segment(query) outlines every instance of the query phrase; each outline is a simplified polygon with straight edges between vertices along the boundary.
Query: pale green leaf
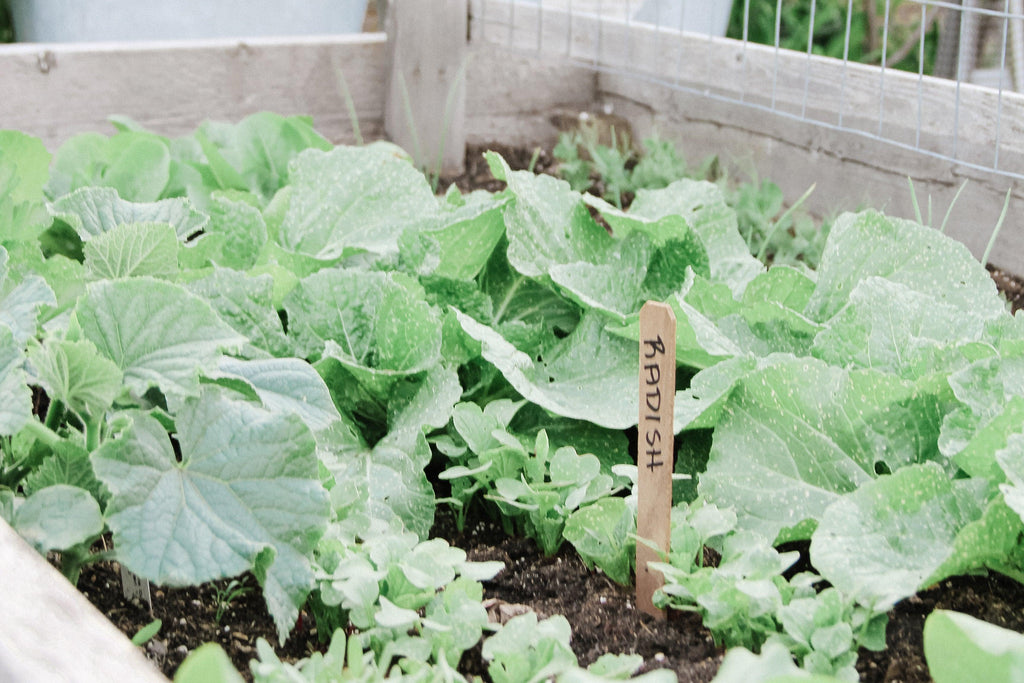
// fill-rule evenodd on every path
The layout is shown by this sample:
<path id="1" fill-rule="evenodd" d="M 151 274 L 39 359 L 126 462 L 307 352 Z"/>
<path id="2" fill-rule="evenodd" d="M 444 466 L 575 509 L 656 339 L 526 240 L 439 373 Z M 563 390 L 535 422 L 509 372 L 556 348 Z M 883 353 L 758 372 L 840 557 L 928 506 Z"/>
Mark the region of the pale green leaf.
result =
<path id="1" fill-rule="evenodd" d="M 157 420 L 136 412 L 133 425 L 121 438 L 103 445 L 91 458 L 97 475 L 113 494 L 106 511 L 121 561 L 132 571 L 154 582 L 169 585 L 193 585 L 254 569 L 260 578 L 266 602 L 283 643 L 313 583 L 308 556 L 325 528 L 329 511 L 327 495 L 319 483 L 314 437 L 297 416 L 269 412 L 249 402 L 231 400 L 212 391 L 186 403 L 175 419 L 182 460 L 178 463 L 168 434 Z"/>
<path id="2" fill-rule="evenodd" d="M 877 474 L 936 457 L 938 409 L 932 396 L 918 395 L 913 384 L 870 370 L 847 371 L 832 367 L 814 359 L 779 356 L 772 364 L 742 377 L 731 390 L 717 426 L 706 472 L 700 478 L 700 492 L 719 506 L 736 506 L 740 527 L 754 529 L 773 539 L 784 529 L 818 517 L 842 494 L 857 489 Z M 727 389 L 728 376 L 718 390 Z"/>
<path id="3" fill-rule="evenodd" d="M 218 364 L 217 370 L 210 373 L 211 377 L 240 379 L 252 387 L 266 409 L 284 414 L 293 413 L 299 416 L 314 433 L 327 428 L 340 417 L 327 388 L 319 374 L 307 363 L 301 359 L 289 358 L 254 360 L 249 361 L 223 357 Z"/>
<path id="4" fill-rule="evenodd" d="M 0 324 L 0 435 L 9 436 L 17 433 L 30 420 L 34 419 L 32 413 L 32 397 L 27 375 L 24 369 L 25 357 L 22 348 L 15 340 L 8 326 Z"/>
<path id="5" fill-rule="evenodd" d="M 123 223 L 87 242 L 84 248 L 86 273 L 93 279 L 112 279 L 143 276 L 150 276 L 162 279 L 175 279 L 178 274 L 178 240 L 173 227 L 165 223 Z"/>
<path id="6" fill-rule="evenodd" d="M 905 467 L 891 475 L 881 477 L 838 499 L 824 511 L 811 542 L 812 563 L 834 587 L 862 604 L 884 611 L 900 600 L 940 579 L 983 565 L 986 560 L 1004 557 L 1015 542 L 1021 526 L 1018 518 L 1015 527 L 997 508 L 985 513 L 977 481 L 952 481 L 934 462 Z"/>
<path id="7" fill-rule="evenodd" d="M 160 197 L 170 178 L 170 153 L 166 140 L 150 133 L 130 132 L 116 135 L 109 140 L 107 147 L 107 162 L 96 184 L 111 187 L 117 190 L 119 196 L 129 201 L 144 202 L 152 202 Z"/>
<path id="8" fill-rule="evenodd" d="M 923 629 L 924 652 L 932 679 L 937 683 L 974 683 L 978 681 L 989 683 L 1020 683 L 1024 678 L 1024 635 L 958 612 L 938 609 L 928 615 Z"/>
<path id="9" fill-rule="evenodd" d="M 636 345 L 605 332 L 599 318 L 592 314 L 584 317 L 573 333 L 553 346 L 544 356 L 536 360 L 518 350 L 494 330 L 458 312 L 459 321 L 467 333 L 482 344 L 482 356 L 500 370 L 510 384 L 525 398 L 562 416 L 589 421 L 608 428 L 623 429 L 636 424 L 639 416 L 636 366 L 637 350 Z"/>
<path id="10" fill-rule="evenodd" d="M 282 186 L 289 182 L 289 164 L 301 151 L 310 147 L 328 151 L 332 145 L 314 130 L 311 118 L 302 116 L 284 116 L 271 112 L 257 112 L 246 117 L 236 124 L 207 121 L 200 126 L 196 136 L 220 185 L 225 188 L 248 189 L 267 201 Z"/>
<path id="11" fill-rule="evenodd" d="M 174 678 L 174 683 L 243 683 L 244 679 L 238 673 L 233 664 L 221 645 L 217 643 L 205 643 L 189 653 L 176 672 Z"/>
<path id="12" fill-rule="evenodd" d="M 12 333 L 17 344 L 23 344 L 36 334 L 40 309 L 44 306 L 55 306 L 57 302 L 53 291 L 43 278 L 36 275 L 29 275 L 17 280 L 11 277 L 10 267 L 16 264 L 9 263 L 9 254 L 4 247 L 0 245 L 0 325 L 6 326 Z"/>
<path id="13" fill-rule="evenodd" d="M 227 193 L 214 193 L 211 198 L 209 209 L 210 221 L 206 229 L 207 235 L 215 235 L 223 238 L 220 253 L 215 258 L 217 265 L 238 270 L 246 270 L 254 266 L 262 249 L 268 238 L 267 226 L 260 210 L 248 202 Z"/>
<path id="14" fill-rule="evenodd" d="M 849 296 L 848 303 L 814 339 L 813 354 L 837 366 L 869 367 L 911 379 L 950 369 L 950 349 L 957 344 L 980 340 L 985 331 L 985 319 L 936 297 L 933 292 L 916 291 L 903 283 L 872 275 L 857 283 Z"/>
<path id="15" fill-rule="evenodd" d="M 964 245 L 934 230 L 906 220 L 887 217 L 875 211 L 867 211 L 855 214 L 843 214 L 833 224 L 818 268 L 818 284 L 805 312 L 813 320 L 824 321 L 835 315 L 848 301 L 858 282 L 876 276 L 904 285 L 913 291 L 932 297 L 948 307 L 973 317 L 994 318 L 1003 314 L 1004 307 L 991 278 Z"/>
<path id="16" fill-rule="evenodd" d="M 23 482 L 26 492 L 34 492 L 52 485 L 65 484 L 84 489 L 90 493 L 96 500 L 105 503 L 108 495 L 102 484 L 96 479 L 89 457 L 89 453 L 83 447 L 65 439 L 52 446 L 52 453 L 45 458 L 40 466 L 32 471 Z"/>
<path id="17" fill-rule="evenodd" d="M 281 245 L 292 251 L 325 259 L 364 251 L 379 254 L 395 254 L 398 250 L 398 238 L 406 227 L 436 221 L 437 202 L 424 176 L 409 163 L 382 149 L 370 147 L 338 147 L 329 152 L 305 150 L 291 164 L 292 191 L 289 206 L 279 234 Z"/>
<path id="18" fill-rule="evenodd" d="M 285 301 L 289 324 L 289 336 L 294 339 L 301 355 L 316 359 L 322 354 L 326 343 L 332 342 L 336 357 L 352 369 L 366 368 L 405 374 L 420 372 L 434 365 L 440 359 L 441 317 L 426 302 L 418 286 L 391 274 L 350 270 L 332 269 L 318 272 L 302 280 Z"/>
<path id="19" fill-rule="evenodd" d="M 51 400 L 59 400 L 83 417 L 97 417 L 109 408 L 123 388 L 123 373 L 113 361 L 99 353 L 95 345 L 88 340 L 70 341 L 47 337 L 42 344 L 30 350 L 29 359 L 41 383 Z"/>
<path id="20" fill-rule="evenodd" d="M 440 214 L 440 227 L 421 230 L 407 230 L 401 241 L 403 256 L 415 266 L 417 271 L 458 280 L 467 280 L 475 277 L 485 265 L 506 231 L 503 215 L 506 200 L 498 195 L 482 192 L 469 195 L 465 204 Z"/>
<path id="21" fill-rule="evenodd" d="M 518 272 L 531 277 L 546 276 L 553 265 L 581 262 L 598 263 L 614 243 L 613 238 L 592 219 L 579 193 L 572 191 L 568 183 L 548 175 L 536 175 L 527 171 L 512 171 L 499 155 L 489 151 L 486 156 L 493 169 L 500 169 L 498 177 L 506 181 L 514 199 L 505 210 L 506 233 L 508 238 L 508 260 Z"/>
<path id="22" fill-rule="evenodd" d="M 663 189 L 649 190 L 638 190 L 629 212 L 630 216 L 652 221 L 671 216 L 681 216 L 690 229 L 700 238 L 707 253 L 710 277 L 713 282 L 727 284 L 735 295 L 742 293 L 748 282 L 764 270 L 764 266 L 752 256 L 738 229 L 735 211 L 727 206 L 721 191 L 717 186 L 707 182 L 684 179 L 675 182 Z"/>
<path id="23" fill-rule="evenodd" d="M 77 316 L 85 338 L 93 342 L 100 352 L 112 360 L 123 372 L 126 385 L 140 394 L 157 385 L 171 401 L 198 394 L 200 371 L 214 369 L 222 349 L 238 349 L 245 340 L 222 321 L 205 301 L 172 283 L 146 278 L 92 283 L 77 308 Z"/>
<path id="24" fill-rule="evenodd" d="M 98 537 L 104 529 L 103 517 L 97 502 L 89 492 L 81 488 L 64 484 L 58 484 L 41 489 L 29 496 L 15 511 L 12 526 L 25 540 L 43 554 L 52 550 L 66 550 Z"/>
<path id="25" fill-rule="evenodd" d="M 275 279 L 270 274 L 250 275 L 223 268 L 216 268 L 209 275 L 188 285 L 189 290 L 206 300 L 221 318 L 237 332 L 250 340 L 243 354 L 248 357 L 258 357 L 265 354 L 281 357 L 292 356 L 292 344 L 286 336 L 279 313 L 274 304 Z"/>
<path id="26" fill-rule="evenodd" d="M 54 201 L 52 210 L 57 217 L 68 222 L 84 243 L 124 223 L 163 223 L 171 225 L 179 239 L 183 241 L 202 230 L 209 221 L 208 216 L 194 209 L 188 200 L 183 198 L 166 199 L 151 203 L 130 201 L 120 198 L 114 189 L 100 187 L 85 187 Z"/>
<path id="27" fill-rule="evenodd" d="M 49 177 L 50 154 L 41 140 L 28 134 L 11 130 L 2 130 L 0 134 L 0 168 L 6 167 L 16 169 L 15 186 L 5 198 L 15 204 L 40 201 L 43 196 L 43 190 Z"/>

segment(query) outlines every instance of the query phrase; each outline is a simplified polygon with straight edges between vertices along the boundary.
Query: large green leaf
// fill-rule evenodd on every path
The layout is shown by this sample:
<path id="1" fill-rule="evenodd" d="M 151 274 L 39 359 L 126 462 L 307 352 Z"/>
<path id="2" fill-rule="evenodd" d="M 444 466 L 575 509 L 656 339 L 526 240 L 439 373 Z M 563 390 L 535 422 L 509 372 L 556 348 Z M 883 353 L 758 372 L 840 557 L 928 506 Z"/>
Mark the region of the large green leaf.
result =
<path id="1" fill-rule="evenodd" d="M 916 291 L 903 283 L 872 275 L 857 283 L 849 296 L 848 303 L 815 338 L 813 354 L 837 366 L 869 367 L 912 379 L 933 373 L 951 370 L 950 364 L 959 357 L 952 352 L 955 345 L 980 340 L 985 331 L 985 319 L 939 298 L 932 292 Z"/>
<path id="2" fill-rule="evenodd" d="M 946 380 L 961 405 L 947 414 L 943 420 L 939 443 L 941 452 L 970 475 L 1001 479 L 1002 475 L 995 461 L 995 453 L 1006 445 L 1008 436 L 1024 430 L 1024 359 L 1019 351 L 999 356 L 983 356 L 972 363 L 948 376 Z"/>
<path id="3" fill-rule="evenodd" d="M 110 406 L 121 391 L 123 384 L 123 372 L 114 362 L 99 352 L 94 344 L 88 340 L 72 341 L 49 337 L 29 352 L 29 358 L 41 384 L 46 390 L 51 401 L 57 400 L 84 417 L 98 417 Z"/>
<path id="4" fill-rule="evenodd" d="M 175 279 L 178 275 L 178 240 L 173 227 L 165 223 L 123 223 L 89 241 L 84 248 L 86 273 L 93 279 L 112 279 L 143 276 L 150 276 L 163 279 Z"/>
<path id="5" fill-rule="evenodd" d="M 163 391 L 173 409 L 184 397 L 198 395 L 200 371 L 214 368 L 222 350 L 239 348 L 245 340 L 220 319 L 207 302 L 175 284 L 147 278 L 92 283 L 76 309 L 84 336 L 123 371 L 125 384 L 140 395 L 155 385 Z"/>
<path id="6" fill-rule="evenodd" d="M 331 269 L 318 272 L 304 279 L 285 300 L 290 336 L 294 341 L 299 354 L 314 360 L 320 358 L 318 369 L 323 376 L 336 375 L 335 380 L 327 381 L 340 405 L 353 408 L 365 400 L 385 402 L 396 382 L 403 378 L 423 372 L 433 367 L 441 360 L 441 316 L 426 302 L 422 287 L 402 275 L 352 270 Z"/>
<path id="7" fill-rule="evenodd" d="M 253 570 L 259 575 L 267 604 L 283 643 L 314 581 L 308 557 L 325 528 L 329 511 L 327 495 L 319 483 L 313 435 L 296 415 L 267 411 L 252 403 L 228 399 L 212 391 L 187 402 L 175 418 L 181 461 L 177 460 L 168 434 L 156 419 L 136 412 L 132 426 L 123 437 L 105 444 L 91 457 L 97 475 L 113 494 L 106 511 L 121 561 L 134 572 L 161 585 L 192 585 Z"/>
<path id="8" fill-rule="evenodd" d="M 684 179 L 675 182 L 663 189 L 638 191 L 629 212 L 629 218 L 612 223 L 617 232 L 626 229 L 638 230 L 644 228 L 636 222 L 637 217 L 648 222 L 675 216 L 683 218 L 687 226 L 700 238 L 706 251 L 711 281 L 727 284 L 736 295 L 740 294 L 751 280 L 764 270 L 764 266 L 752 256 L 738 229 L 736 212 L 728 207 L 720 189 L 711 183 Z M 610 222 L 615 219 L 607 215 Z"/>
<path id="9" fill-rule="evenodd" d="M 48 191 L 52 197 L 60 197 L 85 186 L 103 186 L 111 188 L 126 201 L 151 202 L 159 198 L 170 181 L 171 157 L 167 139 L 141 130 L 127 130 L 109 138 L 92 133 L 75 136 L 61 146 L 55 155 Z"/>
<path id="10" fill-rule="evenodd" d="M 403 258 L 420 273 L 459 280 L 467 280 L 475 277 L 484 266 L 505 233 L 505 226 L 503 213 L 507 199 L 484 192 L 470 194 L 463 205 L 455 207 L 445 206 L 439 217 L 440 226 L 432 229 L 409 229 L 402 236 L 400 243 Z"/>
<path id="11" fill-rule="evenodd" d="M 38 490 L 27 498 L 15 511 L 12 526 L 21 536 L 43 554 L 53 550 L 66 550 L 96 538 L 103 532 L 104 524 L 99 505 L 89 492 L 81 488 L 64 484 L 58 484 Z"/>
<path id="12" fill-rule="evenodd" d="M 305 361 L 295 358 L 281 358 L 245 361 L 224 356 L 219 362 L 217 370 L 210 373 L 211 377 L 239 379 L 251 387 L 267 410 L 283 413 L 293 413 L 299 416 L 314 433 L 329 428 L 340 416 L 320 375 Z"/>
<path id="13" fill-rule="evenodd" d="M 479 277 L 480 290 L 489 297 L 492 303 L 492 310 L 487 319 L 475 317 L 478 321 L 488 323 L 503 336 L 521 350 L 528 351 L 547 343 L 553 335 L 571 332 L 578 324 L 580 312 L 578 307 L 558 294 L 554 289 L 520 273 L 510 265 L 507 256 L 507 244 L 503 242 L 498 245 Z M 472 312 L 450 300 L 449 303 L 468 315 Z"/>
<path id="14" fill-rule="evenodd" d="M 222 188 L 249 190 L 268 201 L 280 187 L 289 182 L 289 164 L 294 157 L 307 148 L 330 150 L 331 144 L 313 129 L 311 118 L 299 116 L 286 117 L 270 112 L 258 112 L 233 125 L 209 121 L 202 124 L 196 134 L 213 174 Z"/>
<path id="15" fill-rule="evenodd" d="M 952 480 L 935 463 L 907 466 L 891 475 L 884 476 L 839 499 L 825 511 L 811 541 L 811 557 L 814 565 L 833 586 L 862 604 L 884 611 L 898 601 L 943 578 L 983 566 L 988 561 L 1001 561 L 1015 545 L 1022 528 L 1021 520 L 998 501 L 986 507 L 986 489 L 984 480 Z"/>
<path id="16" fill-rule="evenodd" d="M 609 334 L 603 328 L 600 318 L 593 313 L 584 317 L 573 333 L 547 350 L 543 356 L 535 359 L 518 350 L 490 327 L 484 325 L 461 313 L 457 313 L 458 320 L 469 335 L 481 343 L 483 357 L 500 370 L 510 384 L 525 398 L 557 414 L 591 422 L 608 428 L 624 429 L 638 422 L 637 351 L 635 344 Z"/>
<path id="17" fill-rule="evenodd" d="M 109 496 L 103 486 L 96 478 L 91 465 L 89 452 L 82 447 L 70 441 L 59 442 L 52 446 L 52 451 L 38 468 L 32 471 L 23 481 L 24 489 L 29 493 L 59 484 L 64 484 L 87 490 L 98 501 L 104 504 Z"/>
<path id="18" fill-rule="evenodd" d="M 782 530 L 808 520 L 816 520 L 841 494 L 853 491 L 880 473 L 936 457 L 938 409 L 932 396 L 917 394 L 915 385 L 875 371 L 838 369 L 811 358 L 781 357 L 768 367 L 745 375 L 732 390 L 721 412 L 706 472 L 701 476 L 700 491 L 713 503 L 737 508 L 740 527 L 754 529 L 773 540 Z"/>
<path id="19" fill-rule="evenodd" d="M 7 250 L 0 245 L 0 324 L 8 328 L 18 344 L 23 344 L 31 337 L 35 336 L 40 309 L 44 306 L 55 306 L 57 302 L 53 291 L 42 277 L 30 275 L 17 279 L 11 276 L 9 258 Z"/>
<path id="20" fill-rule="evenodd" d="M 191 282 L 188 286 L 191 291 L 206 300 L 223 320 L 238 332 L 249 339 L 249 344 L 256 349 L 247 348 L 244 352 L 246 356 L 253 357 L 268 353 L 277 357 L 292 356 L 292 344 L 285 334 L 281 318 L 273 302 L 275 279 L 269 274 L 254 276 L 223 268 L 215 268 L 212 273 L 201 279 Z"/>
<path id="21" fill-rule="evenodd" d="M 938 609 L 928 615 L 923 629 L 924 652 L 932 679 L 937 683 L 973 683 L 980 680 L 989 683 L 1018 683 L 1024 673 L 1024 637 L 1019 633 L 961 613 Z"/>
<path id="22" fill-rule="evenodd" d="M 217 265 L 240 270 L 246 270 L 254 266 L 261 251 L 268 239 L 268 232 L 265 220 L 260 210 L 245 199 L 252 197 L 243 193 L 215 193 L 211 198 L 209 206 L 210 221 L 205 231 L 207 235 L 222 238 L 220 252 L 213 258 Z"/>
<path id="23" fill-rule="evenodd" d="M 291 169 L 292 188 L 289 206 L 279 233 L 281 245 L 292 251 L 325 259 L 362 252 L 381 254 L 397 254 L 399 237 L 408 226 L 435 223 L 438 210 L 437 201 L 423 175 L 410 164 L 387 150 L 373 147 L 338 147 L 331 151 L 307 150 L 294 159 Z"/>
<path id="24" fill-rule="evenodd" d="M 936 231 L 907 220 L 887 217 L 873 210 L 855 214 L 844 214 L 835 221 L 824 250 L 818 272 L 818 286 L 807 307 L 806 314 L 814 320 L 823 321 L 832 317 L 848 302 L 857 284 L 871 276 L 878 276 L 903 285 L 913 291 L 932 297 L 948 307 L 973 317 L 994 318 L 1004 313 L 1004 306 L 989 275 L 962 243 L 957 242 Z"/>
<path id="25" fill-rule="evenodd" d="M 179 239 L 183 241 L 203 229 L 209 220 L 207 215 L 195 210 L 187 199 L 180 198 L 166 199 L 155 202 L 133 202 L 119 197 L 114 189 L 101 187 L 85 187 L 54 201 L 52 209 L 55 216 L 69 224 L 84 242 L 126 223 L 165 223 L 171 225 Z"/>
<path id="26" fill-rule="evenodd" d="M 572 191 L 568 183 L 550 176 L 533 174 L 527 171 L 512 171 L 503 158 L 490 151 L 486 156 L 492 171 L 498 179 L 506 181 L 514 199 L 507 207 L 505 213 L 506 232 L 508 239 L 508 260 L 518 272 L 531 277 L 545 277 L 553 265 L 583 262 L 599 263 L 616 241 L 592 219 L 579 193 Z"/>
<path id="27" fill-rule="evenodd" d="M 43 189 L 49 177 L 49 165 L 51 156 L 39 139 L 16 131 L 5 130 L 0 132 L 0 241 L 16 240 L 34 243 L 40 232 L 48 226 L 51 220 L 45 208 Z"/>
<path id="28" fill-rule="evenodd" d="M 42 199 L 44 187 L 49 177 L 50 154 L 41 140 L 25 133 L 11 130 L 1 130 L 0 135 L 0 167 L 17 168 L 16 187 L 4 198 L 15 203 L 32 202 Z"/>

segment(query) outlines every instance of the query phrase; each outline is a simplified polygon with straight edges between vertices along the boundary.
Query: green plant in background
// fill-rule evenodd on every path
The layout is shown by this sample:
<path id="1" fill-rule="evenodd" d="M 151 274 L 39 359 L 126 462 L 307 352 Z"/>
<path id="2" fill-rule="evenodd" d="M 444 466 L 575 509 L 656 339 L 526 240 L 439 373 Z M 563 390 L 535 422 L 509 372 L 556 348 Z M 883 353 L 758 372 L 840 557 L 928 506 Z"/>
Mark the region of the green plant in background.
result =
<path id="1" fill-rule="evenodd" d="M 14 42 L 15 38 L 13 29 L 13 25 L 9 9 L 5 1 L 0 0 L 0 43 L 5 43 Z"/>
<path id="2" fill-rule="evenodd" d="M 856 0 L 754 0 L 744 1 L 734 1 L 727 36 L 767 45 L 776 45 L 776 29 L 778 24 L 778 44 L 782 48 L 806 52 L 813 19 L 813 39 L 812 50 L 815 54 L 865 63 L 880 64 L 884 53 L 886 66 L 916 72 L 920 66 L 920 38 L 923 23 L 925 33 L 924 72 L 930 74 L 933 69 L 938 41 L 938 10 L 930 9 L 922 20 L 920 3 L 901 0 Z M 849 23 L 849 41 L 847 46 L 846 35 Z M 890 14 L 886 22 L 886 6 Z M 850 7 L 853 15 L 847 17 Z"/>
<path id="3" fill-rule="evenodd" d="M 244 578 L 240 581 L 234 578 L 228 582 L 222 587 L 216 588 L 214 597 L 216 608 L 215 620 L 218 624 L 234 601 L 252 591 L 252 587 L 245 584 Z"/>
<path id="4" fill-rule="evenodd" d="M 812 269 L 816 267 L 829 229 L 828 221 L 820 225 L 801 207 L 813 188 L 787 208 L 782 190 L 773 182 L 752 177 L 748 182 L 735 180 L 722 170 L 717 157 L 710 157 L 692 170 L 674 144 L 655 135 L 644 139 L 640 152 L 630 146 L 628 135 L 619 135 L 612 130 L 611 145 L 601 144 L 594 127 L 581 124 L 577 130 L 562 133 L 552 153 L 558 162 L 558 173 L 576 192 L 591 192 L 620 208 L 631 203 L 637 191 L 662 189 L 681 179 L 705 179 L 718 183 L 729 207 L 735 210 L 738 228 L 751 253 L 763 262 L 789 265 L 804 264 Z"/>

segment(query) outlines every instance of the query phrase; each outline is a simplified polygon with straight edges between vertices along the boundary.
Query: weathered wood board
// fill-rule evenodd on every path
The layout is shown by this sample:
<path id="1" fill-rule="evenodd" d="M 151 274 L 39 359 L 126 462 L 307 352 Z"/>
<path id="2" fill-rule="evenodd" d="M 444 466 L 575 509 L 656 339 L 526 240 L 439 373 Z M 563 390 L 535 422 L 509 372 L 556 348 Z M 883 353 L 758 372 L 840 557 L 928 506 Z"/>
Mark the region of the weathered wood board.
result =
<path id="1" fill-rule="evenodd" d="M 42 557 L 22 540 L 7 523 L 0 519 L 0 602 L 5 616 L 0 621 L 0 680 L 9 683 L 92 681 L 131 681 L 135 683 L 166 683 L 166 680 L 130 641 L 90 604 L 87 599 Z M 120 591 L 119 586 L 111 586 L 110 591 Z"/>
<path id="2" fill-rule="evenodd" d="M 382 138 L 386 72 L 385 37 L 384 33 L 332 36 L 150 43 L 13 44 L 0 47 L 0 128 L 17 129 L 39 136 L 51 150 L 74 134 L 87 131 L 113 133 L 107 117 L 117 114 L 129 116 L 148 128 L 171 137 L 188 133 L 205 119 L 236 121 L 251 113 L 268 109 L 283 114 L 312 115 L 317 129 L 335 142 L 353 142 L 353 127 L 344 92 L 350 92 L 363 138 Z"/>

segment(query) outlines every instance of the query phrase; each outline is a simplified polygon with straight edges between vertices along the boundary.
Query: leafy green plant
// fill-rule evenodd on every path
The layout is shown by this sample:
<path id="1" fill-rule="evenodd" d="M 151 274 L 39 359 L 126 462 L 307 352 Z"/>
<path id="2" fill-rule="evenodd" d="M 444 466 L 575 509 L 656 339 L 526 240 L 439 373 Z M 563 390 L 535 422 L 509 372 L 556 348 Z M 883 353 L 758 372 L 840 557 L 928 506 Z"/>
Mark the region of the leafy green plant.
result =
<path id="1" fill-rule="evenodd" d="M 922 58 L 919 45 L 922 31 L 926 35 L 923 59 L 924 74 L 932 73 L 938 41 L 937 11 L 928 12 L 923 20 L 918 3 L 875 0 L 853 3 L 843 0 L 804 0 L 781 2 L 774 0 L 751 0 L 734 3 L 727 33 L 728 37 L 769 45 L 804 52 L 808 51 L 809 36 L 813 34 L 810 49 L 813 53 L 834 58 L 877 64 L 885 54 L 886 66 L 917 72 Z"/>
<path id="2" fill-rule="evenodd" d="M 945 610 L 936 610 L 926 617 L 924 628 L 924 649 L 931 676 L 938 683 L 964 683 L 968 681 L 982 679 L 996 683 L 1013 681 L 1024 672 L 1024 636 L 1018 633 L 961 613 Z"/>
<path id="3" fill-rule="evenodd" d="M 223 586 L 215 589 L 214 599 L 216 607 L 215 620 L 219 624 L 226 612 L 237 599 L 251 592 L 253 588 L 245 584 L 244 580 L 232 579 Z"/>
<path id="4" fill-rule="evenodd" d="M 143 646 L 159 633 L 162 626 L 162 620 L 155 619 L 148 624 L 140 629 L 131 639 L 132 644 L 136 646 Z"/>
<path id="5" fill-rule="evenodd" d="M 784 265 L 804 264 L 812 268 L 816 267 L 829 228 L 828 224 L 820 226 L 800 208 L 813 188 L 787 208 L 781 189 L 770 181 L 735 182 L 720 170 L 714 157 L 695 169 L 690 169 L 672 142 L 653 136 L 644 140 L 642 152 L 636 152 L 627 145 L 603 145 L 583 126 L 579 131 L 562 133 L 552 154 L 559 161 L 558 172 L 575 191 L 596 193 L 619 208 L 630 202 L 638 191 L 664 188 L 681 179 L 691 178 L 715 180 L 723 190 L 728 205 L 736 211 L 739 230 L 751 253 L 761 260 Z"/>
<path id="6" fill-rule="evenodd" d="M 377 674 L 448 678 L 460 655 L 488 633 L 480 582 L 497 569 L 468 562 L 463 552 L 429 536 L 438 499 L 428 472 L 447 471 L 451 505 L 491 504 L 510 528 L 530 529 L 549 549 L 568 536 L 584 557 L 620 580 L 629 577 L 629 536 L 612 538 L 630 523 L 631 499 L 609 497 L 622 482 L 612 468 L 631 461 L 626 433 L 637 422 L 636 361 L 639 309 L 647 299 L 668 302 L 677 317 L 676 425 L 695 484 L 674 514 L 666 600 L 701 613 L 723 642 L 787 649 L 806 669 L 848 675 L 851 651 L 877 641 L 878 613 L 940 579 L 986 567 L 1020 578 L 1024 475 L 1024 328 L 1007 310 L 986 271 L 961 245 L 922 225 L 866 211 L 838 216 L 823 242 L 816 270 L 756 260 L 726 186 L 684 177 L 661 189 L 637 189 L 628 209 L 486 156 L 503 192 L 435 197 L 425 177 L 394 146 L 330 147 L 306 120 L 265 114 L 234 125 L 207 124 L 174 141 L 120 120 L 114 136 L 77 136 L 51 156 L 37 139 L 0 132 L 0 513 L 41 551 L 60 551 L 72 579 L 99 533 L 113 534 L 113 556 L 134 573 L 160 584 L 189 585 L 254 573 L 282 641 L 307 603 L 324 625 L 358 629 L 335 654 L 352 667 L 350 649 Z M 500 638 L 489 650 L 496 674 L 557 668 L 570 681 L 586 676 L 563 663 L 564 627 L 524 635 L 526 655 L 505 654 Z M 750 201 L 766 220 L 765 242 L 801 232 L 775 201 Z M 790 558 L 772 546 L 790 540 L 809 541 L 814 574 L 785 578 Z M 718 567 L 702 562 L 705 546 L 723 555 Z M 872 553 L 862 552 L 864 538 L 878 539 Z"/>

